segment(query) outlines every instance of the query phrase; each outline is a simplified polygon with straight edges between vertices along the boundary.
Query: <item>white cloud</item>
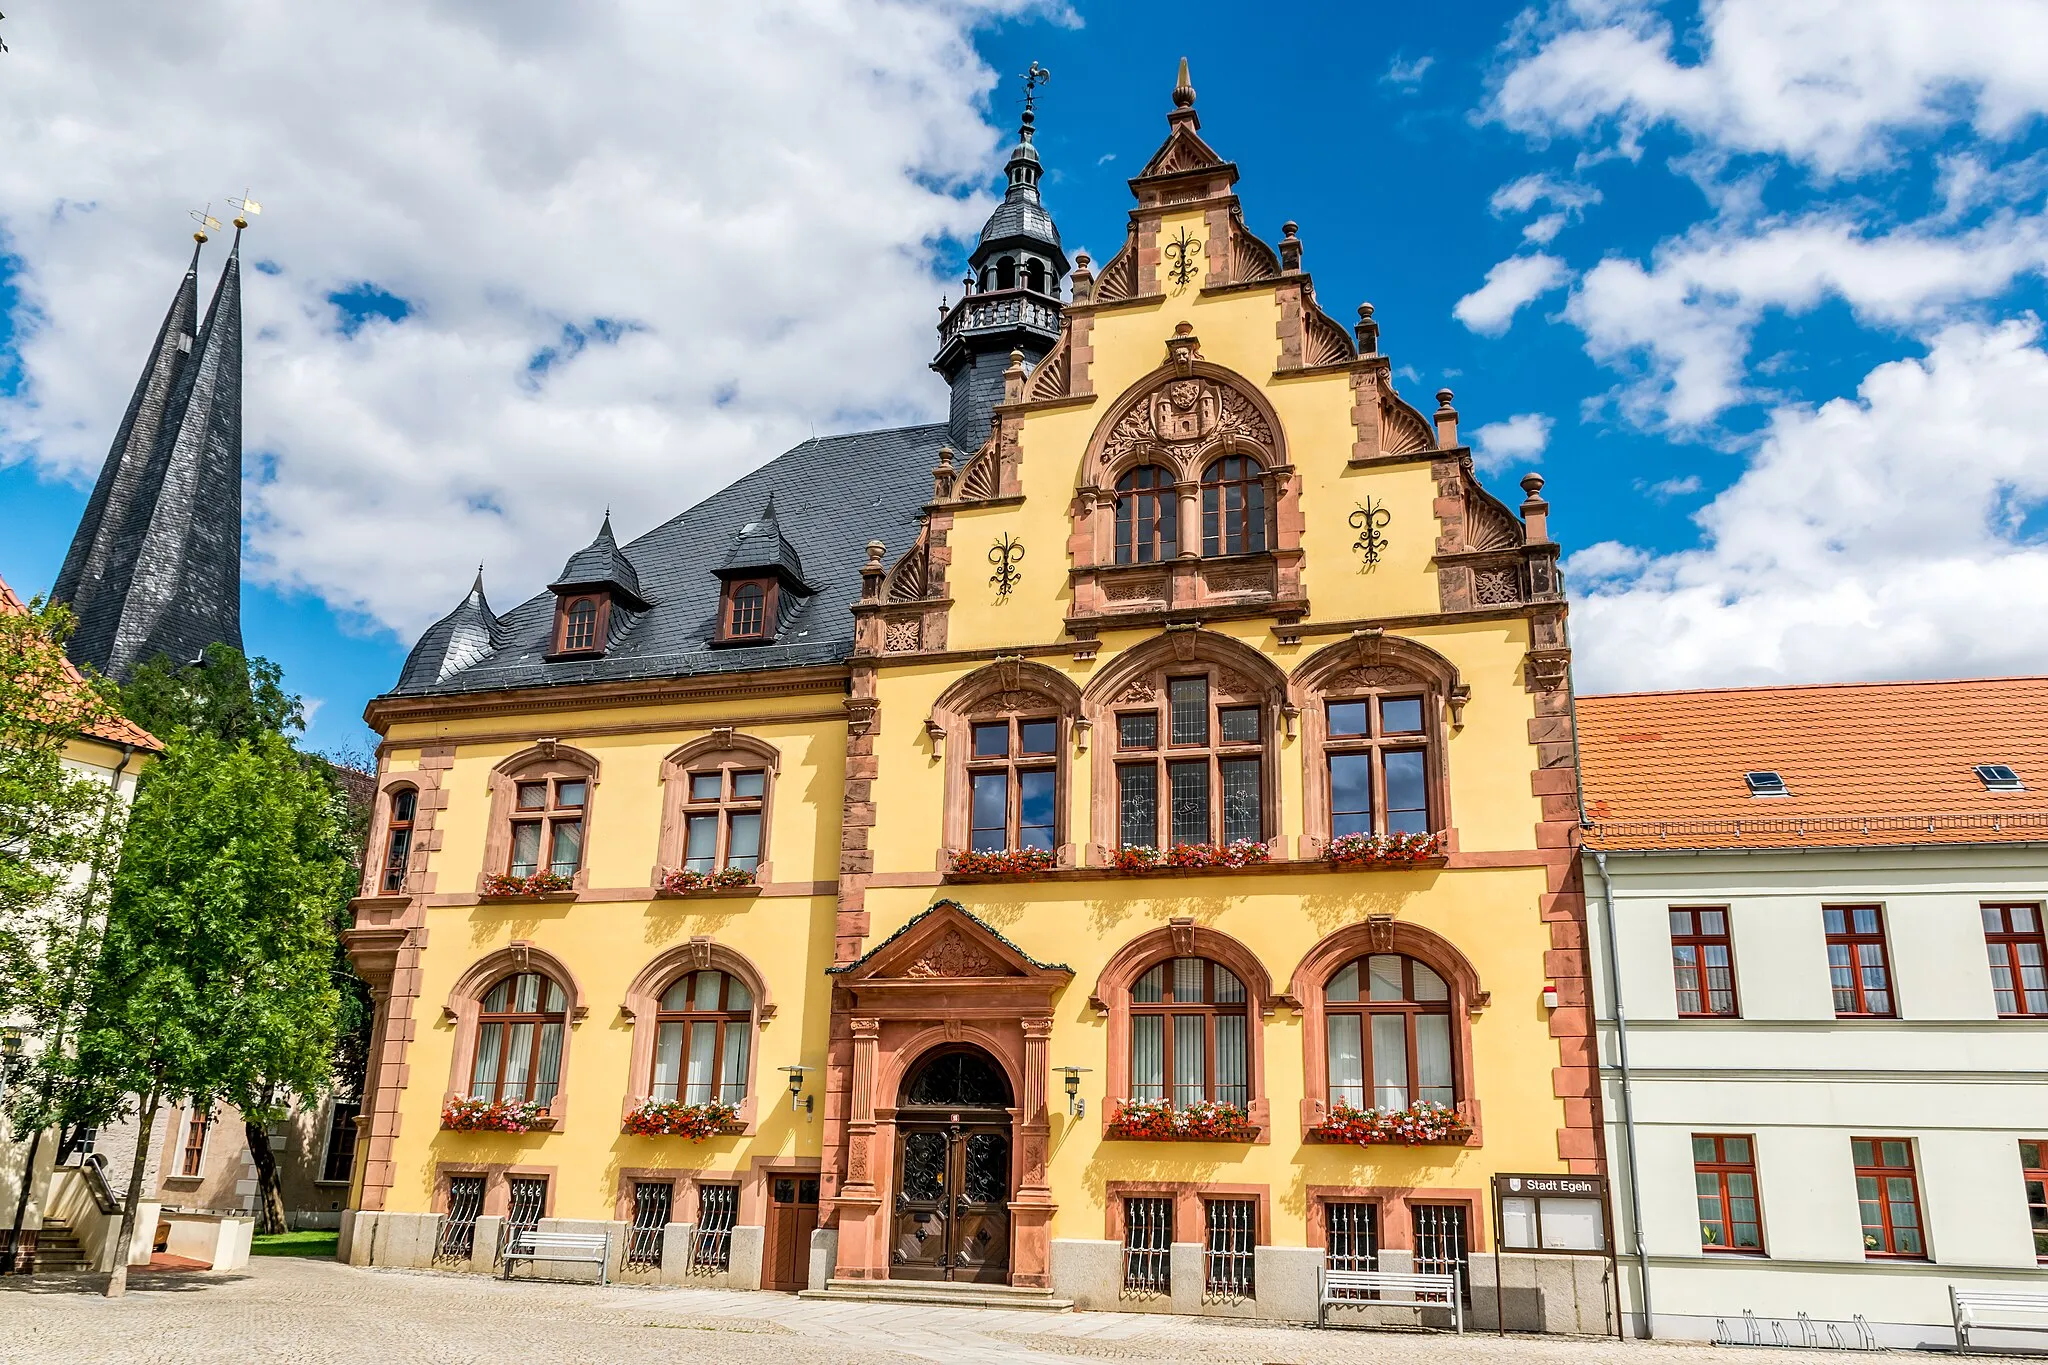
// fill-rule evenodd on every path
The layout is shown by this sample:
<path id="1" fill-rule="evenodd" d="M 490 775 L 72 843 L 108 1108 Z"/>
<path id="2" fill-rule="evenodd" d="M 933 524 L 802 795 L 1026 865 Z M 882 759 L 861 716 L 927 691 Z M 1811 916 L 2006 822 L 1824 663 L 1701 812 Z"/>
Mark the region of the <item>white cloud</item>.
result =
<path id="1" fill-rule="evenodd" d="M 1586 208 L 1602 201 L 1599 189 L 1576 181 L 1562 180 L 1546 173 L 1533 173 L 1497 189 L 1488 203 L 1495 217 L 1529 213 L 1547 204 L 1553 211 L 1540 215 L 1524 227 L 1523 239 L 1539 246 L 1551 242 L 1565 226 L 1580 219 Z"/>
<path id="2" fill-rule="evenodd" d="M 1703 485 L 1700 476 L 1693 474 L 1668 479 L 1646 484 L 1638 480 L 1637 487 L 1659 501 L 1667 501 L 1675 497 L 1686 496 L 1699 492 Z"/>
<path id="3" fill-rule="evenodd" d="M 1750 469 L 1696 516 L 1704 534 L 1700 548 L 1660 556 L 1608 541 L 1569 559 L 1580 684 L 1590 691 L 1649 687 L 2040 672 L 2048 655 L 2048 615 L 2014 606 L 2048 599 L 2048 546 L 2023 526 L 2048 503 L 2048 360 L 2037 323 L 1954 325 L 1935 336 L 1925 358 L 1890 362 L 1868 373 L 1854 398 L 1775 410 Z"/>
<path id="4" fill-rule="evenodd" d="M 2037 57 L 2048 45 L 2048 9 L 2035 0 L 1974 0 L 1965 6 L 1916 0 L 1703 0 L 1697 27 L 1678 35 L 1652 0 L 1575 0 L 1524 16 L 1491 98 L 1491 116 L 1524 132 L 1608 140 L 1631 156 L 1642 130 L 1667 123 L 1731 150 L 1783 155 L 1831 176 L 1883 164 L 1896 154 L 1900 134 L 1943 128 L 1964 117 L 1982 137 L 2003 138 L 2048 109 L 2048 70 Z"/>
<path id="5" fill-rule="evenodd" d="M 1380 79 L 1382 84 L 1393 85 L 1411 92 L 1420 87 L 1427 73 L 1436 60 L 1432 55 L 1426 55 L 1405 62 L 1397 53 Z"/>
<path id="6" fill-rule="evenodd" d="M 984 122 L 981 103 L 995 79 L 968 41 L 977 21 L 1049 5 L 1027 0 L 768 0 L 720 6 L 625 0 L 566 6 L 531 0 L 368 0 L 345 10 L 247 0 L 75 0 L 11 15 L 1 97 L 0 226 L 19 267 L 15 342 L 26 383 L 0 406 L 0 458 L 83 480 L 96 471 L 184 261 L 184 209 L 252 186 L 267 210 L 248 237 L 246 287 L 246 449 L 265 476 L 248 487 L 250 574 L 411 632 L 447 609 L 483 558 L 501 605 L 545 581 L 613 505 L 622 534 L 637 533 L 810 433 L 938 414 L 944 394 L 927 370 L 933 308 L 955 265 L 942 238 L 970 236 L 988 210 L 1004 131 Z M 344 335 L 327 295 L 365 281 L 409 301 L 411 316 Z M 223 256 L 216 241 L 203 265 L 207 290 Z M 533 357 L 552 345 L 557 363 L 536 374 Z"/>
<path id="7" fill-rule="evenodd" d="M 1453 308 L 1454 316 L 1472 331 L 1494 336 L 1506 331 L 1519 309 L 1566 282 L 1571 274 L 1562 259 L 1546 254 L 1538 253 L 1508 258 L 1491 267 L 1481 288 L 1461 298 Z"/>
<path id="8" fill-rule="evenodd" d="M 1844 301 L 1864 324 L 1899 328 L 1937 325 L 1959 303 L 1998 297 L 2020 274 L 2048 269 L 2048 220 L 1999 213 L 1966 233 L 1917 223 L 1879 234 L 1866 233 L 1846 214 L 1824 211 L 1759 226 L 1708 224 L 1658 245 L 1649 266 L 1611 257 L 1585 273 L 1564 312 L 1585 333 L 1588 353 L 1604 363 L 1637 369 L 1617 395 L 1625 414 L 1639 422 L 1698 426 L 1747 398 L 1746 366 L 1750 334 L 1769 309 L 1802 314 L 1833 298 Z"/>
<path id="9" fill-rule="evenodd" d="M 1554 424 L 1547 414 L 1525 413 L 1511 416 L 1503 421 L 1479 426 L 1471 434 L 1476 466 L 1490 473 L 1512 464 L 1531 464 L 1540 462 Z"/>

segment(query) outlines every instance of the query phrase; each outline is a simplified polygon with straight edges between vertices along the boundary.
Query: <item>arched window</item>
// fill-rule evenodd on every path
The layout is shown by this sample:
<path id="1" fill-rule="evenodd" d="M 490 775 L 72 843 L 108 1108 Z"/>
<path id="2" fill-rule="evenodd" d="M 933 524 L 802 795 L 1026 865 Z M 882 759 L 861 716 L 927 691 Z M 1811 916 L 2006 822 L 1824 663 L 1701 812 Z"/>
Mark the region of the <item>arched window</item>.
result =
<path id="1" fill-rule="evenodd" d="M 1215 461 L 1204 471 L 1201 482 L 1203 555 L 1210 557 L 1262 551 L 1267 548 L 1266 491 L 1263 466 L 1250 456 L 1234 455 Z"/>
<path id="2" fill-rule="evenodd" d="M 1248 998 L 1244 983 L 1225 966 L 1200 957 L 1178 957 L 1157 963 L 1138 977 L 1131 988 L 1130 1099 L 1168 1101 L 1180 1108 L 1203 1100 L 1246 1106 L 1250 1099 L 1250 1070 L 1248 1062 Z"/>
<path id="3" fill-rule="evenodd" d="M 1046 293 L 1046 271 L 1044 265 L 1035 258 L 1027 262 L 1025 273 L 1025 283 L 1027 288 L 1035 292 Z"/>
<path id="4" fill-rule="evenodd" d="M 412 847 L 418 795 L 416 788 L 405 786 L 391 791 L 387 830 L 387 841 L 380 889 L 387 895 L 402 892 Z"/>
<path id="5" fill-rule="evenodd" d="M 1263 707 L 1254 701 L 1236 702 L 1220 698 L 1210 672 L 1164 677 L 1163 688 L 1143 687 L 1132 690 L 1148 698 L 1147 704 L 1122 706 L 1116 712 L 1117 829 L 1119 846 L 1162 848 L 1175 844 L 1222 844 L 1266 838 L 1264 769 L 1267 725 Z"/>
<path id="6" fill-rule="evenodd" d="M 980 852 L 1028 848 L 1052 850 L 1057 846 L 1057 765 L 1060 725 L 1058 715 L 1034 717 L 1009 717 L 970 724 L 971 748 L 967 761 L 970 798 L 970 847 Z"/>
<path id="7" fill-rule="evenodd" d="M 744 769 L 720 766 L 687 772 L 687 804 L 684 811 L 683 868 L 705 874 L 729 867 L 757 871 L 762 851 L 762 831 L 767 774 L 764 768 Z"/>
<path id="8" fill-rule="evenodd" d="M 1142 466 L 1126 473 L 1117 481 L 1115 508 L 1115 559 L 1117 564 L 1140 564 L 1172 560 L 1177 554 L 1178 509 L 1173 477 L 1166 469 L 1156 466 Z"/>
<path id="9" fill-rule="evenodd" d="M 593 650 L 596 646 L 596 627 L 598 612 L 595 599 L 581 598 L 572 603 L 565 612 L 564 619 L 562 648 L 564 652 Z"/>
<path id="10" fill-rule="evenodd" d="M 568 999 L 559 983 L 537 972 L 520 972 L 502 978 L 483 995 L 477 1018 L 477 1038 L 468 1091 L 472 1097 L 511 1102 L 532 1101 L 544 1107 L 551 1105 L 558 1091 Z"/>
<path id="11" fill-rule="evenodd" d="M 1013 258 L 1003 257 L 997 265 L 997 289 L 1008 290 L 1016 287 L 1017 279 L 1016 263 Z"/>
<path id="12" fill-rule="evenodd" d="M 946 797 L 941 810 L 941 867 L 964 851 L 1046 850 L 1062 865 L 1072 862 L 1066 803 L 1071 793 L 1066 780 L 1067 750 L 1080 710 L 1080 694 L 1068 677 L 1044 665 L 1019 661 L 988 665 L 956 680 L 936 700 L 926 722 L 935 757 L 944 756 Z"/>
<path id="13" fill-rule="evenodd" d="M 1427 833 L 1432 830 L 1427 696 L 1397 686 L 1386 691 L 1376 689 L 1364 696 L 1325 700 L 1326 729 L 1325 754 L 1330 798 L 1331 836 L 1382 833 Z"/>
<path id="14" fill-rule="evenodd" d="M 1327 982 L 1324 993 L 1330 1103 L 1358 1107 L 1405 1108 L 1422 1100 L 1455 1105 L 1451 993 L 1444 979 L 1426 964 L 1401 954 L 1370 954 L 1345 963 Z"/>
<path id="15" fill-rule="evenodd" d="M 671 984 L 659 1000 L 651 1093 L 653 1100 L 702 1104 L 714 1101 L 737 1106 L 747 1097 L 748 1059 L 754 1002 L 751 992 L 736 976 L 712 968 L 688 973 Z"/>
<path id="16" fill-rule="evenodd" d="M 764 634 L 766 613 L 766 592 L 759 583 L 744 583 L 733 589 L 727 635 L 732 638 L 758 636 Z"/>
<path id="17" fill-rule="evenodd" d="M 588 795 L 588 781 L 580 776 L 542 777 L 516 782 L 510 821 L 511 835 L 506 874 L 519 878 L 531 877 L 544 870 L 558 876 L 573 878 L 582 866 L 584 841 L 584 819 Z"/>

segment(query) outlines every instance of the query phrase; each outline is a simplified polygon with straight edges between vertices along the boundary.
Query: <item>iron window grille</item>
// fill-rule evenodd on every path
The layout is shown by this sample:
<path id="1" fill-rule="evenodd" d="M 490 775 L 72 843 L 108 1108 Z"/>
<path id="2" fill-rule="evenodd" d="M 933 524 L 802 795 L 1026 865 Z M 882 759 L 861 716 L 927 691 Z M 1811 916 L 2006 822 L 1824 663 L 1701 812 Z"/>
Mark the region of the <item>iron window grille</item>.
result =
<path id="1" fill-rule="evenodd" d="M 450 1179 L 447 1211 L 442 1215 L 436 1230 L 434 1258 L 438 1260 L 469 1260 L 473 1254 L 476 1221 L 481 1211 L 485 1182 L 482 1176 L 455 1176 Z"/>
<path id="2" fill-rule="evenodd" d="M 635 1182 L 633 1219 L 628 1238 L 626 1261 L 629 1266 L 659 1267 L 662 1263 L 665 1226 L 670 1220 L 674 1188 L 670 1183 Z"/>
<path id="3" fill-rule="evenodd" d="M 1173 1200 L 1169 1197 L 1138 1197 L 1124 1200 L 1125 1225 L 1123 1290 L 1136 1294 L 1169 1294 L 1171 1289 L 1170 1259 L 1174 1219 Z"/>
<path id="4" fill-rule="evenodd" d="M 1257 1204 L 1250 1200 L 1209 1200 L 1205 1202 L 1206 1239 L 1204 1265 L 1204 1296 L 1208 1302 L 1238 1303 L 1255 1297 L 1255 1250 L 1257 1239 Z"/>
<path id="5" fill-rule="evenodd" d="M 708 1273 L 729 1270 L 732 1232 L 736 1222 L 738 1186 L 728 1185 L 704 1185 L 699 1187 L 699 1216 L 692 1242 L 690 1270 Z"/>
<path id="6" fill-rule="evenodd" d="M 1379 1245 L 1378 1208 L 1370 1202 L 1332 1202 L 1324 1204 L 1327 1268 L 1334 1271 L 1369 1272 L 1376 1270 Z M 1336 1297 L 1361 1300 L 1378 1299 L 1378 1290 L 1348 1290 L 1336 1291 Z"/>
<path id="7" fill-rule="evenodd" d="M 1469 1258 L 1468 1212 L 1465 1205 L 1416 1204 L 1411 1206 L 1414 1240 L 1414 1270 L 1419 1273 L 1452 1274 L 1457 1276 L 1461 1303 L 1468 1309 L 1471 1305 Z"/>
<path id="8" fill-rule="evenodd" d="M 509 1200 L 507 1216 L 501 1227 L 498 1255 L 501 1260 L 505 1248 L 516 1231 L 536 1229 L 545 1212 L 547 1185 L 546 1177 L 514 1177 L 509 1182 Z"/>

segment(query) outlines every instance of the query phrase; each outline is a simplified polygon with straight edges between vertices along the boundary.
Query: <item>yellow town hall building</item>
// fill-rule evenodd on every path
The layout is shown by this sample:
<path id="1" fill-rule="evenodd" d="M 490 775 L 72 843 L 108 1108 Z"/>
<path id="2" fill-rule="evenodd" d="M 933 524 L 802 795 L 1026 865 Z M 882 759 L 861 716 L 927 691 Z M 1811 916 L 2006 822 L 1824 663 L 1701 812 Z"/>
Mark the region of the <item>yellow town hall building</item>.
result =
<path id="1" fill-rule="evenodd" d="M 1102 264 L 1066 256 L 1042 198 L 1028 106 L 1004 196 L 973 251 L 971 289 L 944 315 L 934 367 L 952 388 L 948 422 L 810 440 L 626 546 L 606 527 L 542 595 L 497 616 L 480 585 L 423 639 L 367 718 L 381 734 L 377 829 L 349 948 L 380 1002 L 344 1255 L 358 1264 L 447 1266 L 595 1276 L 599 1267 L 518 1260 L 519 1236 L 598 1237 L 609 1277 L 866 1295 L 1314 1319 L 1319 1268 L 1455 1273 L 1474 1323 L 1607 1331 L 1607 1261 L 1538 1250 L 1605 1245 L 1550 1230 L 1498 1262 L 1494 1175 L 1602 1172 L 1587 1012 L 1563 595 L 1538 478 L 1515 509 L 1478 486 L 1447 391 L 1428 416 L 1397 396 L 1369 307 L 1342 327 L 1319 305 L 1293 224 L 1269 244 L 1241 216 L 1234 167 L 1204 141 L 1184 67 L 1163 143 L 1137 178 L 1124 246 Z"/>

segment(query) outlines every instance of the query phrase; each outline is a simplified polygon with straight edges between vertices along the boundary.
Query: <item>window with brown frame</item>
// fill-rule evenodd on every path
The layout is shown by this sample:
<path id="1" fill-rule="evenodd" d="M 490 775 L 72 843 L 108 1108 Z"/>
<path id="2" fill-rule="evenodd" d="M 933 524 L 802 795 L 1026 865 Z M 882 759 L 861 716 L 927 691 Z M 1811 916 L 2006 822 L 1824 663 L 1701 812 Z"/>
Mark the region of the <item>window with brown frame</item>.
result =
<path id="1" fill-rule="evenodd" d="M 1325 984 L 1324 1001 L 1330 1103 L 1355 1107 L 1405 1108 L 1420 1100 L 1455 1106 L 1450 990 L 1441 976 L 1423 962 L 1397 954 L 1374 954 L 1345 963 Z"/>
<path id="2" fill-rule="evenodd" d="M 1120 564 L 1143 564 L 1170 561 L 1177 556 L 1178 498 L 1171 472 L 1156 466 L 1142 466 L 1126 473 L 1117 481 L 1115 507 L 1115 563 Z"/>
<path id="3" fill-rule="evenodd" d="M 684 825 L 683 867 L 687 870 L 707 873 L 730 867 L 752 871 L 758 868 L 762 853 L 762 834 L 767 770 L 722 768 L 688 771 Z"/>
<path id="4" fill-rule="evenodd" d="M 754 1001 L 749 988 L 733 974 L 707 968 L 689 973 L 673 982 L 660 998 L 650 1094 L 654 1100 L 700 1104 L 715 1102 L 738 1106 L 746 1097 Z"/>
<path id="5" fill-rule="evenodd" d="M 979 851 L 1022 849 L 1053 850 L 1057 845 L 1059 719 L 1055 717 L 1015 717 L 971 723 L 967 768 L 969 788 L 970 848 Z"/>
<path id="6" fill-rule="evenodd" d="M 387 842 L 380 890 L 388 894 L 402 892 L 412 845 L 418 795 L 416 788 L 407 786 L 395 789 L 391 794 L 387 830 Z"/>
<path id="7" fill-rule="evenodd" d="M 1431 832 L 1428 741 L 1424 697 L 1413 695 L 1377 695 L 1326 701 L 1326 762 L 1330 793 L 1331 835 Z"/>
<path id="8" fill-rule="evenodd" d="M 1760 1199 L 1754 1157 L 1753 1139 L 1745 1135 L 1696 1135 L 1692 1136 L 1698 1214 L 1704 1251 L 1762 1254 Z"/>
<path id="9" fill-rule="evenodd" d="M 194 1106 L 188 1109 L 178 1165 L 178 1173 L 181 1178 L 198 1178 L 203 1172 L 203 1162 L 207 1136 L 212 1124 L 211 1108 Z"/>
<path id="10" fill-rule="evenodd" d="M 1117 715 L 1118 831 L 1121 846 L 1163 848 L 1175 844 L 1224 844 L 1265 838 L 1263 769 L 1266 725 L 1259 704 L 1214 703 L 1208 676 L 1167 678 L 1165 724 L 1158 709 L 1120 711 Z"/>
<path id="11" fill-rule="evenodd" d="M 2021 1140 L 2020 1149 L 2023 1171 L 2023 1182 L 2035 1254 L 2038 1261 L 2048 1262 L 2048 1140 Z"/>
<path id="12" fill-rule="evenodd" d="M 511 1102 L 532 1101 L 544 1107 L 551 1104 L 558 1089 L 567 1005 L 566 994 L 558 983 L 539 973 L 527 972 L 501 978 L 482 998 L 477 1025 L 477 1042 L 471 1070 L 470 1097 Z"/>
<path id="13" fill-rule="evenodd" d="M 511 820 L 510 850 L 507 871 L 513 877 L 530 877 L 544 869 L 562 877 L 572 877 L 582 865 L 588 784 L 584 776 L 531 779 L 516 782 Z"/>
<path id="14" fill-rule="evenodd" d="M 1131 992 L 1131 1100 L 1166 1100 L 1180 1108 L 1205 1100 L 1242 1106 L 1249 1104 L 1248 994 L 1242 981 L 1224 966 L 1202 958 L 1182 957 L 1159 962 L 1136 979 Z"/>
<path id="15" fill-rule="evenodd" d="M 719 642 L 761 642 L 774 638 L 780 586 L 772 579 L 746 579 L 727 583 L 721 605 L 717 638 Z"/>
<path id="16" fill-rule="evenodd" d="M 2044 937 L 2042 911 L 2040 904 L 1984 904 L 1981 908 L 1997 1011 L 2001 1016 L 2016 1017 L 2048 1015 L 2048 937 Z"/>
<path id="17" fill-rule="evenodd" d="M 585 597 L 567 604 L 563 614 L 563 633 L 560 647 L 562 652 L 583 652 L 593 650 L 596 645 L 596 628 L 598 608 L 596 599 Z"/>
<path id="18" fill-rule="evenodd" d="M 1823 913 L 1834 1006 L 1838 1017 L 1892 1017 L 1896 1012 L 1885 941 L 1882 906 L 1824 906 Z"/>
<path id="19" fill-rule="evenodd" d="M 1927 1258 L 1911 1140 L 1905 1139 L 1852 1138 L 1852 1149 L 1866 1257 Z"/>
<path id="20" fill-rule="evenodd" d="M 1265 471 L 1258 460 L 1247 455 L 1229 455 L 1210 464 L 1201 477 L 1203 555 L 1209 557 L 1264 551 L 1268 545 Z"/>
<path id="21" fill-rule="evenodd" d="M 1723 907 L 1670 908 L 1669 915 L 1678 1012 L 1681 1017 L 1737 1017 L 1738 1011 L 1732 963 L 1732 946 L 1727 908 Z"/>
<path id="22" fill-rule="evenodd" d="M 336 1101 L 330 1107 L 328 1131 L 322 1165 L 321 1183 L 344 1183 L 351 1180 L 358 1135 L 356 1120 L 361 1108 L 355 1103 Z"/>

